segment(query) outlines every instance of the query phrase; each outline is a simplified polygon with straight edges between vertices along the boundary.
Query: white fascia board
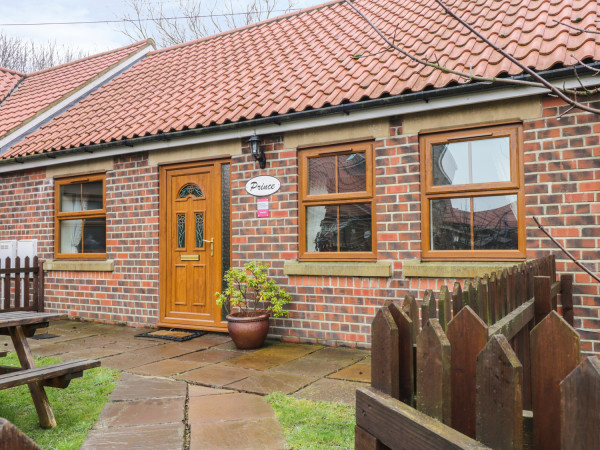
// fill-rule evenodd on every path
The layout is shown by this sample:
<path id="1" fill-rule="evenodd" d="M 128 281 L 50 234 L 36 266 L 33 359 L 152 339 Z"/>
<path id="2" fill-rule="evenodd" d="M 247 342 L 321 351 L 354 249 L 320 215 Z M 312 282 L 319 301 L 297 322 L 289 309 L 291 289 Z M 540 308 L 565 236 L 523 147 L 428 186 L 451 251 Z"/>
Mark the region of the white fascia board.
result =
<path id="1" fill-rule="evenodd" d="M 94 91 L 118 75 L 126 69 L 138 62 L 149 52 L 153 49 L 152 45 L 148 44 L 147 45 L 91 82 L 81 87 L 53 106 L 24 124 L 14 131 L 0 139 L 0 154 L 51 120 L 55 117 L 61 114 L 74 104 L 77 103 Z"/>
<path id="2" fill-rule="evenodd" d="M 440 98 L 433 98 L 426 101 L 422 100 L 356 111 L 342 112 L 326 116 L 303 119 L 295 121 L 286 122 L 279 125 L 274 123 L 234 130 L 220 131 L 182 138 L 176 138 L 130 146 L 125 145 L 84 154 L 80 153 L 61 156 L 57 154 L 55 159 L 37 160 L 29 162 L 0 165 L 0 173 L 24 170 L 74 162 L 80 162 L 83 158 L 88 160 L 148 151 L 160 150 L 198 144 L 202 144 L 227 140 L 247 138 L 254 134 L 261 135 L 274 134 L 313 128 L 348 124 L 386 117 L 403 115 L 475 104 L 520 98 L 542 94 L 546 94 L 548 90 L 535 87 L 516 87 L 512 85 L 505 88 L 470 93 Z M 580 87 L 580 82 L 574 79 L 552 82 L 557 86 L 569 88 Z M 598 79 L 591 77 L 581 77 L 581 82 L 585 87 L 599 84 Z"/>

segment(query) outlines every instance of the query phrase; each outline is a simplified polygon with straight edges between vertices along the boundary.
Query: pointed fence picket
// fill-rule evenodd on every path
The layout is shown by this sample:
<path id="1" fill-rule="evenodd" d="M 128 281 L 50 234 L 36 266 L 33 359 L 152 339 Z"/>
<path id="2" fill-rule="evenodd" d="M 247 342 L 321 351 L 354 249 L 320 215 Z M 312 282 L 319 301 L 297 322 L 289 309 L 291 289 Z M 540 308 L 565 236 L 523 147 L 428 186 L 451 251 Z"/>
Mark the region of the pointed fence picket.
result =
<path id="1" fill-rule="evenodd" d="M 22 311 L 27 310 L 40 311 L 44 311 L 44 286 L 43 263 L 37 256 L 31 260 L 27 256 L 22 262 L 20 257 L 16 257 L 14 261 L 7 257 L 2 268 L 0 268 L 0 311 L 4 312 L 13 311 Z"/>
<path id="2" fill-rule="evenodd" d="M 356 429 L 356 449 L 394 448 L 406 444 L 393 441 L 399 437 L 409 435 L 450 448 L 558 448 L 586 448 L 572 442 L 598 442 L 598 385 L 600 381 L 600 364 L 595 361 L 585 361 L 578 367 L 580 359 L 579 338 L 571 326 L 556 313 L 559 294 L 565 318 L 572 320 L 572 277 L 563 275 L 557 283 L 554 256 L 532 261 L 461 284 L 454 283 L 451 294 L 445 285 L 440 290 L 436 304 L 435 292 L 427 290 L 421 304 L 421 321 L 415 312 L 416 302 L 413 296 L 406 296 L 403 303 L 389 302 L 379 311 L 372 325 L 372 388 L 357 390 Z M 589 425 L 584 429 L 574 426 L 573 414 Z M 535 425 L 531 433 L 531 416 Z"/>

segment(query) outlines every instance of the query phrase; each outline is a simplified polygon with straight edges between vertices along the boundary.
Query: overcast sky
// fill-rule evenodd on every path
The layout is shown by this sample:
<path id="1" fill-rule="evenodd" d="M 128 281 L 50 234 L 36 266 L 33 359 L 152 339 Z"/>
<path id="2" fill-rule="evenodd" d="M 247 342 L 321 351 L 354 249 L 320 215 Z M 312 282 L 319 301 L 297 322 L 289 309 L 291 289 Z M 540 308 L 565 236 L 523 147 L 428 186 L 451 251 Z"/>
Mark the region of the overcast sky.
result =
<path id="1" fill-rule="evenodd" d="M 20 0 L 14 1 L 0 0 L 0 31 L 11 36 L 15 36 L 42 41 L 55 40 L 58 44 L 73 47 L 82 48 L 85 52 L 95 53 L 115 48 L 129 44 L 130 40 L 118 31 L 118 24 L 43 25 L 21 26 L 9 26 L 3 24 L 53 22 L 95 21 L 104 20 L 114 20 L 123 15 L 124 5 L 123 0 Z M 323 3 L 327 0 L 295 0 L 299 8 Z M 167 4 L 177 2 L 172 0 L 155 0 Z"/>

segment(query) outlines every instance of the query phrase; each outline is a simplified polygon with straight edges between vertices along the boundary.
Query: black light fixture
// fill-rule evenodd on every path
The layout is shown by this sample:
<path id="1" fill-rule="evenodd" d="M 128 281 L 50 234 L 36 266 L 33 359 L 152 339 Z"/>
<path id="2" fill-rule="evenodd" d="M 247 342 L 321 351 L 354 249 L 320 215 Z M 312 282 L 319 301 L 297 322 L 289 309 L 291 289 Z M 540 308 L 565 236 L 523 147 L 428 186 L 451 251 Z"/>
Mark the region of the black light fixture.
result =
<path id="1" fill-rule="evenodd" d="M 251 152 L 255 160 L 259 162 L 259 167 L 263 170 L 266 166 L 266 158 L 263 151 L 260 147 L 261 141 L 259 137 L 255 134 L 249 138 L 249 141 Z"/>

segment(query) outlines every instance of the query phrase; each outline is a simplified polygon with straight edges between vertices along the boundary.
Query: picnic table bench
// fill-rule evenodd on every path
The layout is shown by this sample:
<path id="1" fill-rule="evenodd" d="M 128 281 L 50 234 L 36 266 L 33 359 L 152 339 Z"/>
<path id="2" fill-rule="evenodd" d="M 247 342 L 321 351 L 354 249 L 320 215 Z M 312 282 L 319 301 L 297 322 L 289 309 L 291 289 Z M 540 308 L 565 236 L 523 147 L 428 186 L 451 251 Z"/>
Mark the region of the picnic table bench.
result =
<path id="1" fill-rule="evenodd" d="M 11 339 L 20 363 L 21 367 L 4 366 L 0 364 L 0 389 L 6 389 L 17 386 L 27 384 L 31 394 L 42 428 L 50 428 L 56 426 L 56 421 L 48 400 L 44 387 L 65 388 L 69 385 L 71 379 L 83 376 L 84 370 L 100 366 L 100 361 L 80 359 L 36 367 L 34 359 L 26 339 L 34 334 L 36 329 L 48 326 L 49 321 L 62 319 L 67 316 L 61 314 L 30 311 L 14 311 L 12 312 L 0 313 L 0 334 L 9 335 Z M 2 351 L 0 357 L 5 356 L 6 352 Z"/>

